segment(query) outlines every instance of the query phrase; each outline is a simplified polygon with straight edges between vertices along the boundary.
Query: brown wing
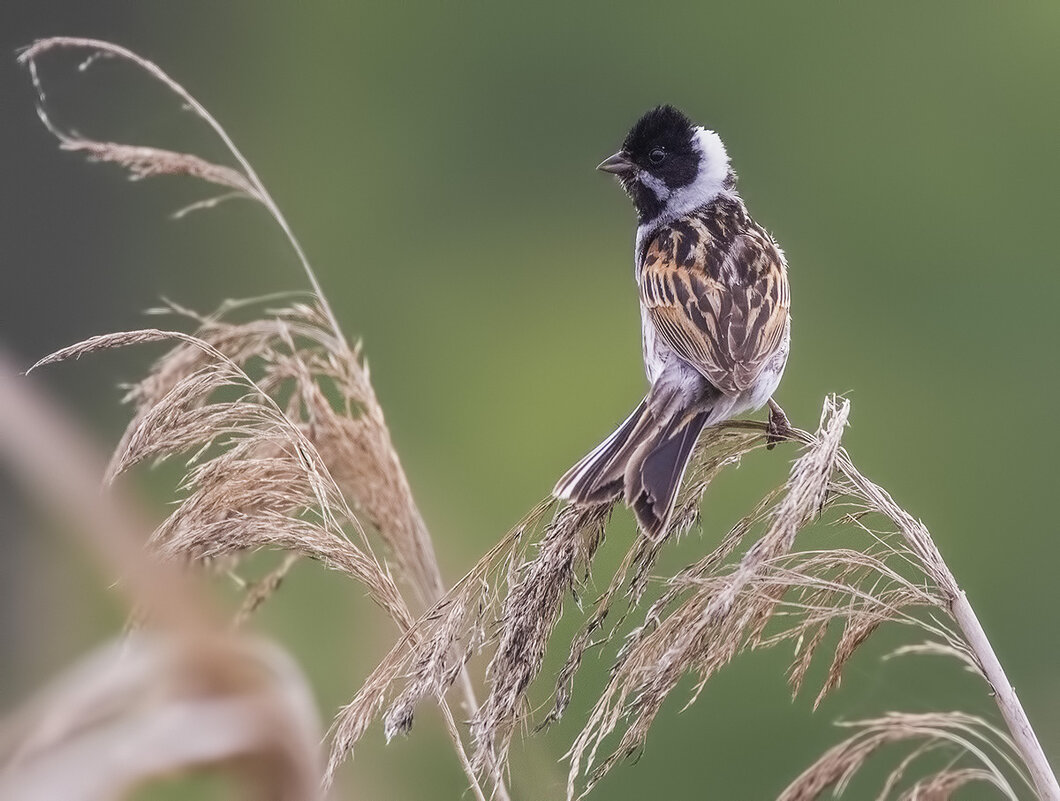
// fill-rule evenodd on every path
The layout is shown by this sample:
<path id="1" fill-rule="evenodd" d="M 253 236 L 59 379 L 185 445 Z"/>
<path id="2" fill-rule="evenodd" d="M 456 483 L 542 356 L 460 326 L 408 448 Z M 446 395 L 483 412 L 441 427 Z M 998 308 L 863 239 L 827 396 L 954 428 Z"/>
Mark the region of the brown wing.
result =
<path id="1" fill-rule="evenodd" d="M 722 391 L 734 395 L 752 386 L 769 360 L 780 346 L 787 323 L 790 298 L 784 258 L 770 236 L 748 217 L 742 207 L 728 214 L 703 212 L 698 216 L 675 223 L 659 232 L 649 244 L 641 264 L 639 286 L 642 301 L 662 340 Z"/>

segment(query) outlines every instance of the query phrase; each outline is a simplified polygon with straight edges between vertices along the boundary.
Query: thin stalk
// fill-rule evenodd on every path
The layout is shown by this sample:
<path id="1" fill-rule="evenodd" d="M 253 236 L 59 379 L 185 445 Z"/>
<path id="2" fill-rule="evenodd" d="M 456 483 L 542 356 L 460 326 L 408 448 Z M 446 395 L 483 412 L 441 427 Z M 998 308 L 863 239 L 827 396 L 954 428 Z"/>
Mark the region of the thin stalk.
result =
<path id="1" fill-rule="evenodd" d="M 993 692 L 993 696 L 1022 762 L 1041 801 L 1060 801 L 1060 785 L 1025 711 L 964 591 L 949 568 L 925 525 L 899 506 L 887 491 L 862 475 L 844 449 L 837 460 L 837 469 L 868 498 L 891 518 L 909 547 L 917 556 L 936 584 L 946 595 L 951 612 L 966 641 L 966 646 Z M 735 421 L 725 424 L 728 428 L 765 430 L 765 425 L 755 421 Z M 794 429 L 787 436 L 793 441 L 810 445 L 814 437 L 806 431 Z"/>
<path id="2" fill-rule="evenodd" d="M 839 462 L 839 469 L 882 509 L 887 509 L 909 546 L 920 558 L 939 588 L 947 594 L 950 609 L 984 677 L 992 688 L 995 701 L 1041 801 L 1060 801 L 1060 786 L 1026 713 L 965 593 L 948 567 L 927 528 L 897 505 L 886 491 L 863 476 L 844 452 Z"/>
<path id="3" fill-rule="evenodd" d="M 1009 681 L 974 610 L 968 601 L 966 593 L 958 588 L 950 603 L 950 607 L 961 630 L 984 675 L 991 686 L 998 707 L 1040 798 L 1044 801 L 1060 801 L 1060 786 L 1014 688 Z"/>
<path id="4" fill-rule="evenodd" d="M 296 254 L 324 312 L 338 339 L 345 343 L 341 329 L 311 265 L 287 221 L 249 161 L 239 149 L 223 127 L 203 105 L 180 84 L 154 63 L 123 47 L 106 41 L 79 37 L 54 37 L 43 41 L 46 46 L 85 48 L 120 57 L 135 63 L 172 91 L 200 118 L 212 129 L 238 163 L 257 194 L 257 198 L 273 217 L 284 233 Z M 43 44 L 39 42 L 26 51 L 26 56 L 31 62 L 36 48 Z"/>

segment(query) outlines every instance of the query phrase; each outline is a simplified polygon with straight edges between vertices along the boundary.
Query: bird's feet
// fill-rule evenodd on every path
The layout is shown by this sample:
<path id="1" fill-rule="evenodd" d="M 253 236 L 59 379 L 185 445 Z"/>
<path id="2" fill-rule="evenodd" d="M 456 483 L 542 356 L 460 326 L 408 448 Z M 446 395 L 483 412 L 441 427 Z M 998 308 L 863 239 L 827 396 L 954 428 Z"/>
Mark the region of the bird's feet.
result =
<path id="1" fill-rule="evenodd" d="M 768 402 L 770 412 L 766 434 L 766 448 L 771 451 L 778 443 L 789 439 L 793 431 L 789 421 L 783 410 L 771 397 Z"/>

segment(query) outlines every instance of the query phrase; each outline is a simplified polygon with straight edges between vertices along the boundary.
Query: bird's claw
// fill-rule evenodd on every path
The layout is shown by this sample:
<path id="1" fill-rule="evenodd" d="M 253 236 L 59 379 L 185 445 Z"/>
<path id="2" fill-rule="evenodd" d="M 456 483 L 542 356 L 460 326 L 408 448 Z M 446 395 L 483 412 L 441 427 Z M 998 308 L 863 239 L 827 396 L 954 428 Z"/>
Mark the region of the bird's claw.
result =
<path id="1" fill-rule="evenodd" d="M 768 402 L 770 411 L 766 434 L 766 444 L 767 450 L 772 450 L 777 444 L 790 438 L 792 432 L 792 428 L 788 419 L 782 408 L 771 398 Z"/>

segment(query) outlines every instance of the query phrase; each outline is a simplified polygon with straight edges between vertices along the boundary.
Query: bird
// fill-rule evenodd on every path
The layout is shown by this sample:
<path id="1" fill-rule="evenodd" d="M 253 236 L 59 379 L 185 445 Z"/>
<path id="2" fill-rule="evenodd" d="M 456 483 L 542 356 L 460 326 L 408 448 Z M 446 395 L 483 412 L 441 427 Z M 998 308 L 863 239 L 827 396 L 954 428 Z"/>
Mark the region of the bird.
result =
<path id="1" fill-rule="evenodd" d="M 739 193 L 727 151 L 718 133 L 695 124 L 674 106 L 661 105 L 643 114 L 631 128 L 620 149 L 596 168 L 615 176 L 633 203 L 637 217 L 634 260 L 640 307 L 644 367 L 651 388 L 623 424 L 561 477 L 554 489 L 553 497 L 578 504 L 601 504 L 622 499 L 632 510 L 643 533 L 655 543 L 666 537 L 679 487 L 702 430 L 769 404 L 768 444 L 771 448 L 791 430 L 783 410 L 772 397 L 781 382 L 790 347 L 790 293 L 785 256 L 773 237 L 751 217 Z"/>

